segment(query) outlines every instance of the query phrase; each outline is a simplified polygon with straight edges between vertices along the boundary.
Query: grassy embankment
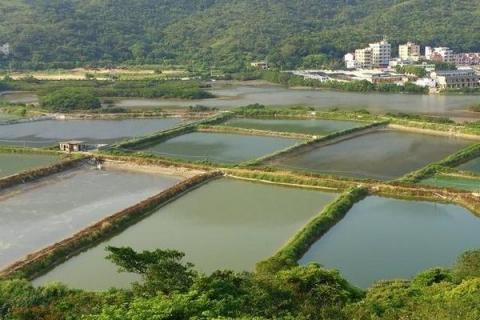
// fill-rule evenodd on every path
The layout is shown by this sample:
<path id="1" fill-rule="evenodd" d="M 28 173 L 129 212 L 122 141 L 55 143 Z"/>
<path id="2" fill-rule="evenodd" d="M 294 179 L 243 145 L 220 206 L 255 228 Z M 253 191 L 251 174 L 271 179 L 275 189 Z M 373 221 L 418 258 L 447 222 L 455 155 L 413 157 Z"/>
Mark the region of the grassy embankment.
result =
<path id="1" fill-rule="evenodd" d="M 201 125 L 197 127 L 197 131 L 202 132 L 223 133 L 238 134 L 242 135 L 265 136 L 293 139 L 308 140 L 312 139 L 315 135 L 290 132 L 286 132 L 265 130 L 242 128 L 230 126 L 214 125 L 216 126 L 206 125 Z"/>
<path id="2" fill-rule="evenodd" d="M 53 91 L 66 88 L 78 88 L 89 89 L 99 97 L 131 97 L 154 98 L 167 98 L 198 99 L 210 98 L 214 96 L 207 91 L 204 85 L 197 81 L 178 81 L 156 80 L 114 80 L 108 81 L 86 80 L 64 80 L 60 81 L 52 80 L 38 80 L 34 78 L 5 81 L 9 91 L 25 91 L 34 92 L 42 96 Z"/>
<path id="3" fill-rule="evenodd" d="M 276 272 L 282 269 L 297 265 L 297 261 L 304 255 L 313 244 L 333 226 L 342 219 L 354 204 L 364 198 L 368 193 L 368 189 L 361 187 L 357 187 L 351 189 L 339 196 L 336 200 L 325 207 L 318 215 L 313 218 L 284 245 L 281 249 L 268 259 L 258 263 L 256 268 L 258 272 Z"/>
<path id="4" fill-rule="evenodd" d="M 0 189 L 11 187 L 16 185 L 25 183 L 37 180 L 51 175 L 57 173 L 73 168 L 79 165 L 83 162 L 88 159 L 88 156 L 81 157 L 79 156 L 75 156 L 70 158 L 65 158 L 58 162 L 48 166 L 40 168 L 25 171 L 9 176 L 0 179 Z"/>

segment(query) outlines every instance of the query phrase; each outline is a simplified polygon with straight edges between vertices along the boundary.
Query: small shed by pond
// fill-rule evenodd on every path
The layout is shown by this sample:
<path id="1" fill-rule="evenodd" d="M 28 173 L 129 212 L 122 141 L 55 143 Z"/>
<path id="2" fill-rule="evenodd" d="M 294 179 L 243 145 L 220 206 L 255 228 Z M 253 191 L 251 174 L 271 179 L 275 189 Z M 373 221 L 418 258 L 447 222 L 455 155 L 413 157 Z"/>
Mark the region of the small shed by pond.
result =
<path id="1" fill-rule="evenodd" d="M 87 151 L 88 149 L 88 145 L 83 141 L 79 141 L 74 140 L 70 141 L 60 142 L 59 145 L 61 151 L 72 152 Z"/>

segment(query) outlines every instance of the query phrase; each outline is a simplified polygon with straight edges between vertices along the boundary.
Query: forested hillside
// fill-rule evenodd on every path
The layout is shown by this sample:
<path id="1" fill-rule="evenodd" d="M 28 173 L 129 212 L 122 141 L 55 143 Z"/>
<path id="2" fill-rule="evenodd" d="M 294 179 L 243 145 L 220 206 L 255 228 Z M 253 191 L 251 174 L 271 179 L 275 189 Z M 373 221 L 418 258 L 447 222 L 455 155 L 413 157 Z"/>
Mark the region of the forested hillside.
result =
<path id="1" fill-rule="evenodd" d="M 8 42 L 13 50 L 8 57 L 0 55 L 0 64 L 4 67 L 42 68 L 49 67 L 71 67 L 88 64 L 101 65 L 128 63 L 133 64 L 178 64 L 217 67 L 227 70 L 243 69 L 249 60 L 268 58 L 270 63 L 286 68 L 302 65 L 306 66 L 331 63 L 332 59 L 340 59 L 345 52 L 379 39 L 385 35 L 394 45 L 411 39 L 425 44 L 449 46 L 459 51 L 480 50 L 480 2 L 467 0 L 234 0 L 10 0 L 0 0 L 0 45 Z"/>

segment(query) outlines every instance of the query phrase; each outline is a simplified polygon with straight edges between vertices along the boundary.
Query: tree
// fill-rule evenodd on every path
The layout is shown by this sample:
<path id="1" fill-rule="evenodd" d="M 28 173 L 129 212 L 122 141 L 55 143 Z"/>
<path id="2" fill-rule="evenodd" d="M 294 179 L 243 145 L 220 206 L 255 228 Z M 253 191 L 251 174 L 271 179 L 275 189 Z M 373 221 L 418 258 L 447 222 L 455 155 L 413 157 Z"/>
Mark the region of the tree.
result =
<path id="1" fill-rule="evenodd" d="M 198 274 L 193 269 L 193 264 L 189 263 L 184 263 L 180 260 L 184 259 L 185 254 L 174 250 L 161 250 L 137 252 L 128 247 L 121 247 L 119 248 L 110 246 L 106 248 L 110 253 L 106 258 L 119 266 L 119 271 L 139 274 L 144 282 L 135 284 L 135 288 L 139 291 L 154 295 L 159 292 L 166 294 L 170 294 L 174 292 L 185 292 L 190 288 Z"/>
<path id="2" fill-rule="evenodd" d="M 101 108 L 101 103 L 99 98 L 94 93 L 92 89 L 82 88 L 70 88 L 66 87 L 47 94 L 40 99 L 40 103 L 42 107 L 55 112 L 67 112 L 75 110 L 88 110 Z"/>

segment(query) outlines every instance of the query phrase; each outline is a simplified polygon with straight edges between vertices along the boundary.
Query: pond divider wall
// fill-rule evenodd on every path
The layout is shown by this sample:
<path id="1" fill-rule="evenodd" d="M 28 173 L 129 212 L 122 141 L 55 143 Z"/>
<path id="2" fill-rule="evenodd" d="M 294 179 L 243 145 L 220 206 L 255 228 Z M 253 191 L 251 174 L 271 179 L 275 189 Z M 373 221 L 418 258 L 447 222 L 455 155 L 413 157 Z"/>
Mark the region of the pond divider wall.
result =
<path id="1" fill-rule="evenodd" d="M 320 213 L 313 218 L 278 251 L 273 256 L 266 260 L 259 262 L 256 267 L 258 272 L 275 272 L 288 267 L 297 265 L 297 261 L 304 255 L 315 242 L 323 236 L 326 232 L 343 218 L 352 207 L 356 203 L 368 195 L 368 189 L 364 187 L 355 187 L 342 194 L 335 200 L 324 208 Z"/>
<path id="2" fill-rule="evenodd" d="M 150 135 L 132 139 L 127 140 L 111 145 L 108 149 L 116 148 L 125 149 L 131 149 L 135 150 L 145 148 L 159 143 L 177 136 L 196 131 L 199 125 L 212 125 L 224 122 L 233 116 L 233 113 L 223 112 L 212 117 L 184 124 L 182 124 L 171 129 L 163 130 Z"/>
<path id="3" fill-rule="evenodd" d="M 208 181 L 224 174 L 219 171 L 213 171 L 207 173 L 201 174 L 185 180 L 162 192 L 126 209 L 120 211 L 86 228 L 70 237 L 31 254 L 0 271 L 0 277 L 25 277 L 31 279 L 36 277 L 44 273 L 78 253 L 89 248 L 110 237 L 121 232 L 133 224 L 141 220 L 151 214 L 157 209 L 186 192 L 190 191 Z"/>
<path id="4" fill-rule="evenodd" d="M 276 171 L 270 172 L 259 170 L 231 169 L 224 168 L 223 171 L 229 176 L 233 178 L 242 179 L 261 182 L 305 188 L 311 188 L 329 190 L 343 191 L 353 186 L 360 184 L 361 182 L 354 180 L 344 179 L 340 179 L 333 177 L 325 177 L 316 175 L 300 174 L 282 171 L 280 172 Z"/>
<path id="5" fill-rule="evenodd" d="M 51 150 L 43 148 L 20 147 L 19 146 L 0 145 L 0 153 L 12 153 L 33 154 L 54 155 L 65 155 L 59 151 L 55 150 Z"/>
<path id="6" fill-rule="evenodd" d="M 453 204 L 459 205 L 467 209 L 480 218 L 480 194 L 476 194 L 468 191 L 459 190 L 451 188 L 442 188 L 422 186 L 399 183 L 393 184 L 378 184 L 369 186 L 369 190 L 371 194 L 392 198 L 425 201 Z"/>
<path id="7" fill-rule="evenodd" d="M 0 179 L 0 190 L 21 184 L 33 181 L 76 167 L 83 163 L 89 159 L 88 157 L 82 157 L 76 158 L 63 160 L 46 167 L 20 172 L 20 173 L 5 177 Z"/>
<path id="8" fill-rule="evenodd" d="M 365 126 L 352 128 L 346 130 L 340 131 L 324 136 L 319 137 L 288 147 L 284 149 L 248 162 L 243 163 L 242 166 L 254 166 L 268 161 L 272 161 L 288 154 L 299 152 L 305 152 L 314 148 L 326 145 L 340 142 L 344 140 L 373 132 L 381 128 L 386 126 L 389 122 L 377 122 L 375 123 L 371 123 Z"/>
<path id="9" fill-rule="evenodd" d="M 282 132 L 266 130 L 253 129 L 233 127 L 234 126 L 223 126 L 219 125 L 213 126 L 202 125 L 197 128 L 199 132 L 225 133 L 230 134 L 249 135 L 256 136 L 265 136 L 282 138 L 304 140 L 310 140 L 314 137 L 313 135 L 297 133 L 289 132 Z"/>
<path id="10" fill-rule="evenodd" d="M 394 118 L 390 118 L 390 126 L 398 130 L 411 131 L 409 132 L 425 133 L 435 135 L 452 136 L 462 138 L 480 140 L 480 130 L 476 128 L 470 128 L 463 125 L 455 124 L 436 123 L 423 121 L 411 121 L 402 119 Z"/>

